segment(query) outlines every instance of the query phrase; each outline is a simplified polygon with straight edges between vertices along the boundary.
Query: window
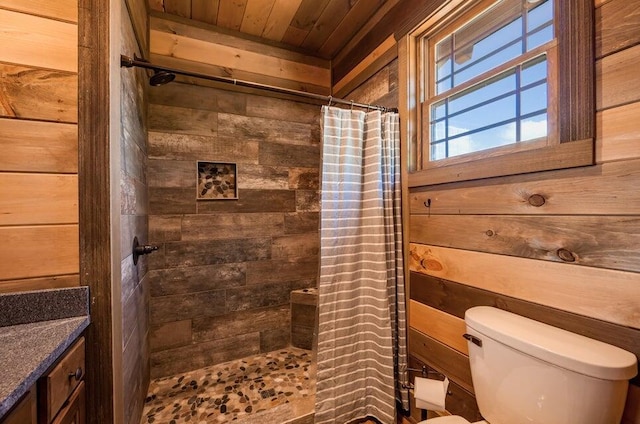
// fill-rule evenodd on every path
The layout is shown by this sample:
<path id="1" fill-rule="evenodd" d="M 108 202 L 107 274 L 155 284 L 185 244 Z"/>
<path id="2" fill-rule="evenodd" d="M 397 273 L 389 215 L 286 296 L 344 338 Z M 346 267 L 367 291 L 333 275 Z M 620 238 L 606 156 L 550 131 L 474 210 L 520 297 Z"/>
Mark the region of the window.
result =
<path id="1" fill-rule="evenodd" d="M 400 45 L 401 60 L 408 64 L 410 81 L 406 81 L 408 97 L 407 113 L 416 131 L 412 171 L 429 170 L 437 183 L 592 164 L 594 108 L 593 89 L 593 4 L 586 0 L 480 0 L 472 1 L 447 1 Z"/>

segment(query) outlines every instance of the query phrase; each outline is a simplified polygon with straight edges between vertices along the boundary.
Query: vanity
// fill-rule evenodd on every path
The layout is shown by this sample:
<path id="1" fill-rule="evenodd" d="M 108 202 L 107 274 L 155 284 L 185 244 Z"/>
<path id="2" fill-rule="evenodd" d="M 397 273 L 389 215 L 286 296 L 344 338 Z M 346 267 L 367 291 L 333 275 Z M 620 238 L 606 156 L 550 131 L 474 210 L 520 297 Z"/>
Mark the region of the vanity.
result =
<path id="1" fill-rule="evenodd" d="M 88 287 L 48 290 L 0 295 L 0 424 L 81 424 L 85 422 L 85 341 L 83 333 L 89 324 Z"/>

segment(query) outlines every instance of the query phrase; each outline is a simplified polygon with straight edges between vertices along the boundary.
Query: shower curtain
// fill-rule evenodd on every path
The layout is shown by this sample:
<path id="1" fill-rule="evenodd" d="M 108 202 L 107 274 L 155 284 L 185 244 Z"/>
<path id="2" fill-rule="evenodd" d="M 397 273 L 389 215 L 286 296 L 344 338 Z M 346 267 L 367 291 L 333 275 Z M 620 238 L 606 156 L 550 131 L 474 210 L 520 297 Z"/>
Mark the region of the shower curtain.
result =
<path id="1" fill-rule="evenodd" d="M 315 423 L 344 424 L 356 419 L 373 417 L 385 424 L 395 423 L 395 404 L 397 399 L 408 410 L 408 393 L 400 387 L 406 374 L 406 331 L 402 250 L 399 145 L 399 121 L 397 113 L 363 112 L 324 106 L 322 111 L 323 153 L 322 161 L 321 244 L 319 287 L 319 321 Z"/>

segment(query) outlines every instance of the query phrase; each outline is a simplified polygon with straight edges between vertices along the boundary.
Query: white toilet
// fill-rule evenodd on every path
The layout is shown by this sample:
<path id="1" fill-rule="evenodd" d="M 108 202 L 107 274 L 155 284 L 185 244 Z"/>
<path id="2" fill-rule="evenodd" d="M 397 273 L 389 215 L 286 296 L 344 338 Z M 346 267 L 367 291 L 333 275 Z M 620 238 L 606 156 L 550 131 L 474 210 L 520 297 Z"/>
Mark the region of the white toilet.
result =
<path id="1" fill-rule="evenodd" d="M 495 308 L 481 306 L 467 310 L 465 316 L 471 370 L 474 389 L 480 412 L 485 419 L 475 424 L 619 424 L 623 413 L 629 379 L 637 374 L 637 357 L 629 352 L 607 344 Z M 420 424 L 470 424 L 463 418 L 455 415 L 424 420 Z"/>

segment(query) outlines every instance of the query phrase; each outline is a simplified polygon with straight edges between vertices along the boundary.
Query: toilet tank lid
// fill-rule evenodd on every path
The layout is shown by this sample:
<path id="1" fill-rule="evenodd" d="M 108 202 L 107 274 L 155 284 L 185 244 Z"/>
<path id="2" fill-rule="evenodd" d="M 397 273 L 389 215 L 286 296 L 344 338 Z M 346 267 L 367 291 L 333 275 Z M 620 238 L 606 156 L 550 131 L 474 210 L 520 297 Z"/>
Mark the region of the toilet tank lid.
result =
<path id="1" fill-rule="evenodd" d="M 492 307 L 480 306 L 468 309 L 465 314 L 466 325 L 492 339 L 524 353 L 560 367 L 593 377 L 608 380 L 628 380 L 637 374 L 637 359 L 634 354 L 614 346 L 577 334 Z"/>

